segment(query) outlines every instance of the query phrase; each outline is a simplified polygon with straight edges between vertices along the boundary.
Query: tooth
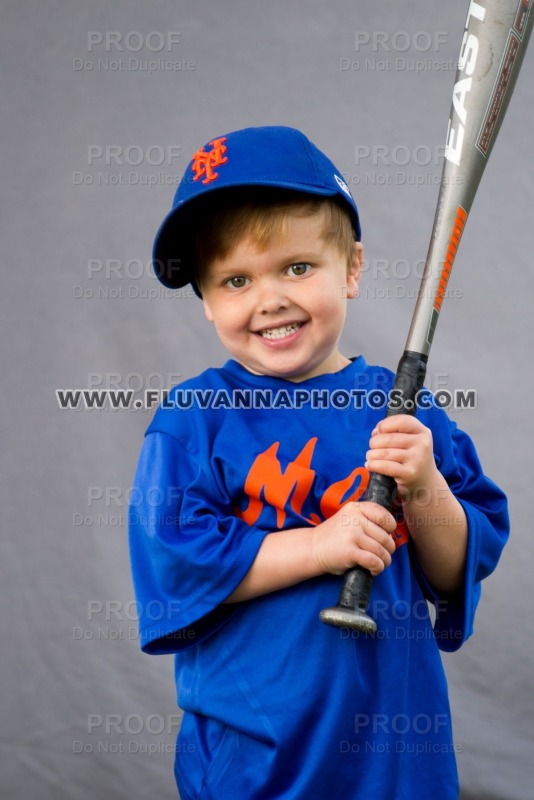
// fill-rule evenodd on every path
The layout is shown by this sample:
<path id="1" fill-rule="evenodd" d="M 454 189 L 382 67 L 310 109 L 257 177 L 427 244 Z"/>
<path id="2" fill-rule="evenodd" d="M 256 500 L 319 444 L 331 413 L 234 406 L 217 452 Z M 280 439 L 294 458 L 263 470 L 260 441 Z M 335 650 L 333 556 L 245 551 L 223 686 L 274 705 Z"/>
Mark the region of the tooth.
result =
<path id="1" fill-rule="evenodd" d="M 293 323 L 285 326 L 281 326 L 278 328 L 266 329 L 260 334 L 266 338 L 283 338 L 299 329 L 301 325 L 300 323 Z"/>

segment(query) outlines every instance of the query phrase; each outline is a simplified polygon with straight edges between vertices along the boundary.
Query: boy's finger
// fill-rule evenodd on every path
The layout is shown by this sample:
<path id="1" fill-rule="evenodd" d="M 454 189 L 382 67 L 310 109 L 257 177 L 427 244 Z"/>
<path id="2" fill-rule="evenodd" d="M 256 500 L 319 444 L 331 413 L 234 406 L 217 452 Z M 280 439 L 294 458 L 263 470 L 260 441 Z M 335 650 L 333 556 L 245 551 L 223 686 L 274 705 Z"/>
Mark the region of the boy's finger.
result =
<path id="1" fill-rule="evenodd" d="M 368 501 L 363 501 L 359 504 L 366 519 L 390 533 L 394 531 L 396 527 L 396 521 L 393 515 L 381 506 L 376 503 Z"/>
<path id="2" fill-rule="evenodd" d="M 381 573 L 391 563 L 391 559 L 387 562 L 375 554 L 361 549 L 359 549 L 355 556 L 355 564 L 362 567 L 370 572 L 373 577 L 375 577 Z"/>
<path id="3" fill-rule="evenodd" d="M 372 436 L 369 442 L 370 448 L 374 450 L 380 448 L 387 448 L 391 447 L 396 448 L 402 448 L 406 449 L 414 444 L 414 434 L 395 432 L 397 433 L 382 433 Z"/>
<path id="4" fill-rule="evenodd" d="M 384 461 L 394 461 L 400 463 L 404 463 L 409 456 L 408 448 L 382 447 L 384 448 L 378 448 L 367 451 L 365 465 L 368 469 L 371 460 L 374 464 L 377 460 Z"/>
<path id="5" fill-rule="evenodd" d="M 379 552 L 382 548 L 392 555 L 395 549 L 395 544 L 392 538 L 391 533 L 394 531 L 388 532 L 381 526 L 368 520 L 367 523 L 364 527 L 364 541 L 367 545 L 366 549 L 370 549 L 374 552 Z M 374 545 L 368 545 L 372 541 Z"/>
<path id="6" fill-rule="evenodd" d="M 403 482 L 410 478 L 412 471 L 409 462 L 400 459 L 396 460 L 391 459 L 385 460 L 375 458 L 370 461 L 365 462 L 366 468 L 373 472 L 380 474 L 393 479 L 398 482 Z"/>
<path id="7" fill-rule="evenodd" d="M 383 564 L 387 566 L 391 563 L 392 558 L 395 548 L 391 536 L 387 535 L 381 544 L 373 535 L 364 535 L 359 538 L 357 545 L 358 551 L 365 553 L 377 559 Z M 371 529 L 370 534 L 374 533 Z M 390 547 L 393 543 L 393 548 Z"/>
<path id="8" fill-rule="evenodd" d="M 399 414 L 384 419 L 376 426 L 371 435 L 374 435 L 378 433 L 391 433 L 395 432 L 410 433 L 423 430 L 426 427 L 416 417 L 404 414 Z"/>

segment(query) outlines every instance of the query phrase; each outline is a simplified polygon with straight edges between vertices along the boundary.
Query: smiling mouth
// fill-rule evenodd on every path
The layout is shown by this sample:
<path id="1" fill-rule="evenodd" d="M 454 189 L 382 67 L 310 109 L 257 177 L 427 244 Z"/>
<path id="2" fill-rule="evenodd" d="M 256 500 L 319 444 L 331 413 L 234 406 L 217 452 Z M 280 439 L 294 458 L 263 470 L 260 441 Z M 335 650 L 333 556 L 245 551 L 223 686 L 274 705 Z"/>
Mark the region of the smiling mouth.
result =
<path id="1" fill-rule="evenodd" d="M 302 327 L 303 323 L 299 322 L 296 322 L 291 324 L 269 329 L 265 329 L 258 332 L 261 337 L 269 339 L 282 339 L 294 333 Z"/>

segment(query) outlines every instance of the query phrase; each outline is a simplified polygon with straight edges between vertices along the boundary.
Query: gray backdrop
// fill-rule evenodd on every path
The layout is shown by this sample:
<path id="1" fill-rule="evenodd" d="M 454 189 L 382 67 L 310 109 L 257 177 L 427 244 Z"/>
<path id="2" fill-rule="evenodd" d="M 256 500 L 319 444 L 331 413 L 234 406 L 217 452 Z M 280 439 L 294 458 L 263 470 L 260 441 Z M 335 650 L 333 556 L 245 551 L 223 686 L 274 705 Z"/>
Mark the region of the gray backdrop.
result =
<path id="1" fill-rule="evenodd" d="M 139 653 L 125 527 L 129 489 L 150 410 L 64 410 L 57 404 L 56 389 L 131 388 L 139 400 L 146 388 L 166 387 L 226 358 L 194 297 L 160 290 L 148 266 L 154 232 L 170 205 L 177 179 L 194 150 L 213 136 L 254 123 L 298 126 L 331 155 L 350 183 L 362 211 L 367 266 L 359 300 L 352 303 L 342 351 L 394 367 L 402 350 L 433 217 L 456 60 L 468 0 L 334 0 L 208 1 L 23 0 L 2 4 L 3 101 L 2 250 L 3 397 L 2 664 L 2 798 L 175 798 L 172 752 L 178 725 L 171 657 L 152 658 Z M 498 570 L 485 586 L 474 636 L 459 653 L 446 658 L 464 798 L 527 800 L 532 797 L 534 693 L 532 689 L 533 616 L 529 605 L 533 546 L 531 527 L 531 388 L 533 204 L 532 131 L 534 127 L 534 46 L 530 51 L 464 235 L 432 353 L 429 374 L 430 386 L 477 391 L 477 409 L 450 412 L 476 440 L 486 470 L 510 495 L 513 535 Z"/>

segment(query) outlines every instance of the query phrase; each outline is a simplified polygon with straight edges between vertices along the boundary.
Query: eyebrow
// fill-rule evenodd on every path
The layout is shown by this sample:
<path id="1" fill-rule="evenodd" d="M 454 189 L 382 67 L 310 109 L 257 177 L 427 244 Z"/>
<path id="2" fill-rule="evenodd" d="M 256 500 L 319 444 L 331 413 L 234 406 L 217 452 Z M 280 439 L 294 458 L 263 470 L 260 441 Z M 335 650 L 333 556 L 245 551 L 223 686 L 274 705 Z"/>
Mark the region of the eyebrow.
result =
<path id="1" fill-rule="evenodd" d="M 295 251 L 288 254 L 283 254 L 281 258 L 277 260 L 280 265 L 296 263 L 306 263 L 318 260 L 318 257 L 322 256 L 322 251 L 318 252 L 304 251 Z M 223 272 L 228 272 L 231 274 L 235 274 L 236 272 L 240 272 L 240 265 L 228 265 L 228 267 L 219 267 L 215 266 L 216 262 L 212 262 L 210 266 L 213 269 L 217 269 Z"/>

